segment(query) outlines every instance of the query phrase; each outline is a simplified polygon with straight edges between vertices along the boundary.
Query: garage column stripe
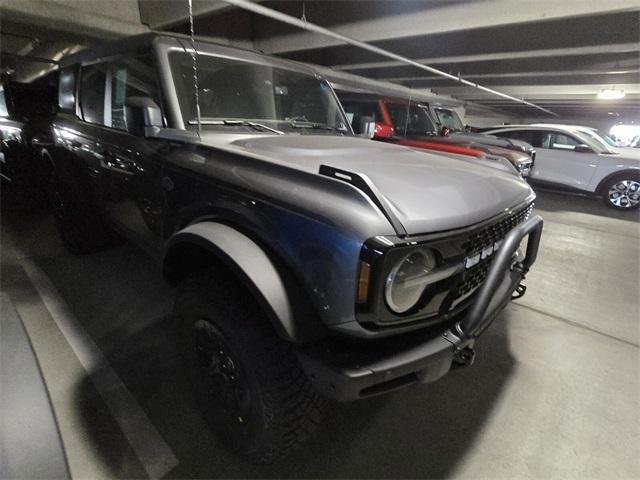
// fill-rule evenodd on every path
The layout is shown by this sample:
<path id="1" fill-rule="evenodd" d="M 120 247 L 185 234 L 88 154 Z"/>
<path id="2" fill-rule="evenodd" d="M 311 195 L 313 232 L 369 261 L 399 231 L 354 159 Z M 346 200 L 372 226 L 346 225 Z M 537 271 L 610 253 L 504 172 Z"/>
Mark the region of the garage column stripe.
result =
<path id="1" fill-rule="evenodd" d="M 179 462 L 154 425 L 112 368 L 98 347 L 83 328 L 43 271 L 30 259 L 21 260 L 23 268 L 41 297 L 44 304 L 95 386 L 116 422 L 122 431 L 151 479 L 160 479 L 175 467 Z"/>

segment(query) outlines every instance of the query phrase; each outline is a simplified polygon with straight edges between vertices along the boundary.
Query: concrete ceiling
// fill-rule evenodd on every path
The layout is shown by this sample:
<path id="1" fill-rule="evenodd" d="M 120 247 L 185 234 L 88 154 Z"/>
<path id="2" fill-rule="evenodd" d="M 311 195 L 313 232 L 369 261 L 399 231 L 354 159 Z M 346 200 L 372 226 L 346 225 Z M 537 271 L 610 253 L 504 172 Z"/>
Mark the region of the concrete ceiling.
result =
<path id="1" fill-rule="evenodd" d="M 304 14 L 309 21 L 481 84 L 539 104 L 567 118 L 618 115 L 622 118 L 640 118 L 640 4 L 635 0 L 484 0 L 274 1 L 264 0 L 263 5 L 299 18 Z M 14 71 L 16 79 L 31 80 L 52 69 L 62 55 L 104 39 L 156 30 L 187 31 L 187 0 L 0 0 L 2 69 Z M 334 39 L 306 31 L 232 7 L 220 0 L 194 0 L 196 33 L 224 42 L 325 66 L 341 71 L 447 95 L 522 117 L 538 114 L 530 108 L 480 91 L 350 46 L 342 45 Z M 598 90 L 612 87 L 625 89 L 626 96 L 623 100 L 604 102 L 595 98 Z"/>
<path id="2" fill-rule="evenodd" d="M 126 35 L 132 35 L 149 31 L 148 27 L 142 24 L 137 0 L 0 0 L 0 59 L 3 73 L 10 72 L 16 81 L 30 82 L 55 69 L 57 61 L 64 56 L 97 42 Z"/>
<path id="3" fill-rule="evenodd" d="M 303 13 L 308 21 L 456 75 L 547 107 L 563 116 L 607 116 L 609 112 L 624 117 L 640 117 L 640 4 L 635 0 L 531 0 L 362 1 L 262 1 L 263 5 L 300 18 Z M 340 43 L 335 39 L 302 30 L 270 19 L 234 9 L 221 9 L 219 1 L 212 11 L 201 11 L 196 26 L 196 33 L 215 36 L 227 31 L 230 25 L 248 25 L 246 29 L 233 28 L 234 34 L 261 51 L 368 77 L 398 83 L 412 88 L 425 89 L 496 108 L 517 116 L 539 115 L 535 110 L 428 73 L 413 67 Z M 624 100 L 604 102 L 596 99 L 597 91 L 613 86 L 625 90 Z M 165 26 L 151 15 L 146 18 L 155 27 Z M 173 23 L 173 30 L 184 31 L 186 26 Z M 140 0 L 144 3 L 159 0 Z"/>

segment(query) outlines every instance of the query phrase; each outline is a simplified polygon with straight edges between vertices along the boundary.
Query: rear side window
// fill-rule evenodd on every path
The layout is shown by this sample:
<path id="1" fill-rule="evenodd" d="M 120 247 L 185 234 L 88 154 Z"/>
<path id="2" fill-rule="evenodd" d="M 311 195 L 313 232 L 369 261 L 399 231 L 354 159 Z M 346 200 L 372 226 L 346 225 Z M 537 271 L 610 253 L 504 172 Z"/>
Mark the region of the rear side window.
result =
<path id="1" fill-rule="evenodd" d="M 107 67 L 106 64 L 98 64 L 82 67 L 80 89 L 80 104 L 82 117 L 86 122 L 104 125 L 105 121 L 104 115 L 105 111 L 105 96 L 106 74 Z"/>
<path id="2" fill-rule="evenodd" d="M 534 147 L 541 148 L 549 148 L 544 145 L 544 132 L 535 130 L 512 130 L 504 132 L 499 132 L 492 134 L 500 137 L 524 141 L 528 143 Z"/>
<path id="3" fill-rule="evenodd" d="M 551 148 L 565 150 L 575 150 L 575 147 L 581 143 L 571 136 L 559 133 L 554 133 L 556 134 L 552 134 Z"/>
<path id="4" fill-rule="evenodd" d="M 112 64 L 110 70 L 111 99 L 110 120 L 108 126 L 123 130 L 127 130 L 125 107 L 128 99 L 135 97 L 147 97 L 153 99 L 159 107 L 160 103 L 159 96 L 152 55 L 143 55 L 120 60 Z"/>

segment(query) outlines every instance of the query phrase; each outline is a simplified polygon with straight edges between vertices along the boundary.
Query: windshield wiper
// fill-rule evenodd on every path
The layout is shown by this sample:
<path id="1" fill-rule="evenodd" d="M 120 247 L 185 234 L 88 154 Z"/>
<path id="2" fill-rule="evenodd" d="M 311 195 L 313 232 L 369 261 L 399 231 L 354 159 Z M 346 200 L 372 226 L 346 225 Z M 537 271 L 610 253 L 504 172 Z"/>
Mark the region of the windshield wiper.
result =
<path id="1" fill-rule="evenodd" d="M 334 126 L 327 124 L 318 123 L 305 121 L 297 121 L 293 120 L 288 123 L 294 128 L 309 129 L 319 129 L 331 131 L 337 131 L 344 135 L 344 132 L 338 128 Z"/>
<path id="2" fill-rule="evenodd" d="M 201 119 L 200 122 L 203 125 L 237 126 L 246 126 L 262 131 L 268 131 L 283 136 L 284 132 L 270 127 L 260 123 L 245 120 L 209 119 Z M 198 123 L 197 119 L 193 119 L 188 122 L 189 125 L 197 125 Z"/>

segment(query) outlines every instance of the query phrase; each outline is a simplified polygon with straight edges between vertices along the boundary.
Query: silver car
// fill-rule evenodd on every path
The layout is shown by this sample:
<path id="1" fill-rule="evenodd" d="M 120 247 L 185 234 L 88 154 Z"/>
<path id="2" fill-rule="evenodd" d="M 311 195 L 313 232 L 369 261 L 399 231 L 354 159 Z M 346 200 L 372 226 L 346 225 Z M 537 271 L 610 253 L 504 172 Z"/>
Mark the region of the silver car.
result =
<path id="1" fill-rule="evenodd" d="M 529 180 L 534 183 L 601 196 L 607 206 L 618 209 L 634 209 L 640 205 L 640 156 L 625 149 L 617 149 L 598 139 L 597 135 L 584 127 L 556 124 L 535 124 L 531 125 L 510 125 L 489 130 L 485 132 L 493 135 L 527 141 L 537 149 L 536 162 Z"/>

